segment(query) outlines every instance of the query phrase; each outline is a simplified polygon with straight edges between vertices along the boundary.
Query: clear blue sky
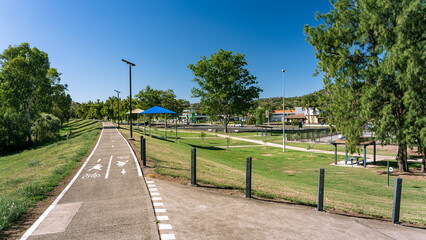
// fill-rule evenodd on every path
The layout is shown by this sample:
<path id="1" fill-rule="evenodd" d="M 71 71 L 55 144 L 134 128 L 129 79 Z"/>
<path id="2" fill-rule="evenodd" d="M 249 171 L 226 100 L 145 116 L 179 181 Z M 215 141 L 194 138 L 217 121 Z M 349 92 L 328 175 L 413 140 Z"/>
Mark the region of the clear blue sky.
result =
<path id="1" fill-rule="evenodd" d="M 215 0 L 209 1 L 191 0 L 108 1 L 44 1 L 0 0 L 0 50 L 25 42 L 48 53 L 51 65 L 62 73 L 62 82 L 68 84 L 70 94 L 74 101 L 81 102 L 98 99 L 103 100 L 115 94 L 114 89 L 120 90 L 123 97 L 129 95 L 128 66 L 120 60 L 126 59 L 136 64 L 132 71 L 132 90 L 133 96 L 147 85 L 157 89 L 172 89 L 178 97 L 194 102 L 199 100 L 191 98 L 190 90 L 196 85 L 192 82 L 193 76 L 187 65 L 198 61 L 201 56 L 209 56 L 221 49 L 245 54 L 249 72 L 256 76 L 260 87 L 264 90 L 260 98 L 282 96 L 282 68 L 286 69 L 285 80 L 286 84 L 285 93 L 287 97 L 304 95 L 322 88 L 322 77 L 312 77 L 316 64 L 313 47 L 306 42 L 303 30 L 305 24 L 318 25 L 314 16 L 315 12 L 329 12 L 331 6 L 328 0 L 294 1 L 247 1 Z"/>

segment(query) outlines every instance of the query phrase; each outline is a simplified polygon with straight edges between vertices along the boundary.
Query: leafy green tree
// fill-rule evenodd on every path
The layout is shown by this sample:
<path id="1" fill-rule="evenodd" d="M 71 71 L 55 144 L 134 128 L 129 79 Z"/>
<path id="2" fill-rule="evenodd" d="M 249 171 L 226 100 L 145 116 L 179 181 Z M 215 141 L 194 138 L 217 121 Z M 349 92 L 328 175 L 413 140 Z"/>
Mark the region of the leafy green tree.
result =
<path id="1" fill-rule="evenodd" d="M 61 126 L 61 122 L 59 118 L 51 114 L 41 113 L 39 118 L 35 121 L 35 123 L 33 127 L 33 132 L 34 132 L 36 137 L 35 137 L 38 142 L 43 142 L 56 139 L 59 135 L 59 131 Z"/>
<path id="2" fill-rule="evenodd" d="M 269 120 L 272 116 L 272 110 L 268 109 L 264 107 L 258 107 L 256 110 L 255 115 L 256 113 L 256 125 L 261 125 L 265 122 L 267 122 L 268 118 L 266 116 L 266 110 L 270 111 L 269 112 Z"/>
<path id="3" fill-rule="evenodd" d="M 322 20 L 321 24 L 315 27 L 305 26 L 305 32 L 308 42 L 314 46 L 318 63 L 316 73 L 325 72 L 324 83 L 327 99 L 327 110 L 330 122 L 348 138 L 347 148 L 352 152 L 356 150 L 361 135 L 366 125 L 372 125 L 378 139 L 384 144 L 398 143 L 397 163 L 400 172 L 408 171 L 407 156 L 407 148 L 417 144 L 423 145 L 426 141 L 425 126 L 426 77 L 425 67 L 426 29 L 425 18 L 426 6 L 423 0 L 403 0 L 399 1 L 377 0 L 340 0 L 333 3 L 334 9 L 328 13 L 316 15 L 317 20 Z"/>
<path id="4" fill-rule="evenodd" d="M 248 111 L 253 103 L 254 99 L 259 97 L 259 93 L 263 90 L 256 86 L 257 82 L 255 76 L 251 75 L 245 67 L 247 64 L 243 55 L 237 53 L 232 55 L 232 51 L 225 51 L 221 49 L 216 53 L 211 55 L 209 59 L 204 56 L 195 64 L 189 64 L 188 67 L 193 73 L 195 77 L 193 81 L 199 85 L 199 88 L 192 88 L 192 97 L 200 97 L 200 104 L 204 107 L 205 111 L 215 115 L 223 115 L 223 124 L 225 128 L 225 132 L 227 132 L 227 126 L 232 116 L 238 115 Z"/>
<path id="5" fill-rule="evenodd" d="M 180 114 L 184 109 L 190 105 L 189 102 L 183 99 L 177 99 L 175 94 L 173 90 L 169 89 L 165 91 L 163 90 L 153 89 L 148 85 L 145 89 L 141 90 L 136 96 L 138 101 L 138 105 L 140 108 L 145 110 L 155 106 L 159 106 L 170 110 Z"/>
<path id="6" fill-rule="evenodd" d="M 114 105 L 113 105 L 115 100 L 114 97 L 109 97 L 105 102 L 101 110 L 101 114 L 109 119 L 113 119 L 114 117 Z M 118 112 L 118 109 L 117 110 Z"/>
<path id="7" fill-rule="evenodd" d="M 27 131 L 28 143 L 32 145 L 31 122 L 31 116 L 38 114 L 40 110 L 47 108 L 48 104 L 47 100 L 51 93 L 51 81 L 47 76 L 50 66 L 47 53 L 43 52 L 36 48 L 30 48 L 29 43 L 22 43 L 22 44 L 14 47 L 10 46 L 0 55 L 1 63 L 1 69 L 3 77 L 3 81 L 8 83 L 2 86 L 8 91 L 8 96 L 12 95 L 19 96 L 20 111 L 25 111 L 27 119 Z"/>
<path id="8" fill-rule="evenodd" d="M 309 94 L 309 95 L 304 96 L 301 101 L 301 104 L 304 109 L 307 110 L 308 116 L 308 120 L 311 121 L 310 115 L 310 114 L 314 114 L 317 112 L 318 108 L 318 98 L 317 96 L 313 94 Z M 313 122 L 309 122 L 311 123 Z"/>
<path id="9" fill-rule="evenodd" d="M 80 107 L 80 103 L 72 101 L 71 102 L 70 108 L 69 110 L 69 114 L 70 118 L 77 118 L 76 110 Z"/>
<path id="10" fill-rule="evenodd" d="M 51 104 L 51 112 L 54 116 L 58 117 L 60 121 L 62 126 L 63 123 L 68 121 L 70 117 L 70 112 L 71 104 L 72 100 L 70 95 L 66 94 L 67 88 L 67 84 L 60 84 L 60 75 L 55 68 L 50 68 L 48 71 L 47 77 L 50 79 L 53 85 L 52 88 L 52 94 L 50 98 Z"/>
<path id="11" fill-rule="evenodd" d="M 145 89 L 140 90 L 136 96 L 138 104 L 140 108 L 145 110 L 155 106 L 159 106 L 168 109 L 177 113 L 178 114 L 182 113 L 183 110 L 190 105 L 189 102 L 183 99 L 177 99 L 175 94 L 173 90 L 169 89 L 165 91 L 151 88 L 148 84 Z M 151 121 L 151 116 L 148 114 L 148 120 Z"/>

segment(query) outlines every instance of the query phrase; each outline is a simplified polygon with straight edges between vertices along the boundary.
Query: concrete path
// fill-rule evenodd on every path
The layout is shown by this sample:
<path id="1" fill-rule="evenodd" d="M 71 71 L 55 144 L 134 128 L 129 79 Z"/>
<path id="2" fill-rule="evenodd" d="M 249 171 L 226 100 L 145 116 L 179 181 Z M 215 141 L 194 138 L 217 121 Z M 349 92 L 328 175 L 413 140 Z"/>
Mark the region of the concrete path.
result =
<path id="1" fill-rule="evenodd" d="M 145 182 L 133 152 L 128 144 L 115 127 L 110 123 L 104 123 L 101 135 L 95 148 L 80 170 L 60 195 L 45 212 L 20 239 L 141 239 L 159 239 L 158 231 L 152 204 Z"/>
<path id="2" fill-rule="evenodd" d="M 296 147 L 292 146 L 287 146 L 286 144 L 285 148 L 288 149 L 299 151 L 318 153 L 329 154 L 333 154 L 334 156 L 334 150 L 333 152 L 322 150 L 309 150 L 305 148 Z M 215 134 L 218 136 L 223 138 L 227 138 L 228 137 L 232 139 L 249 142 L 258 144 L 262 145 L 266 144 L 263 141 L 251 139 L 242 138 L 238 137 L 230 136 L 222 134 Z M 376 161 L 381 161 L 394 158 L 395 157 L 389 156 L 376 155 Z M 355 165 L 345 164 L 345 160 L 337 162 L 338 167 L 339 166 L 356 167 L 364 167 Z M 269 146 L 281 148 L 283 147 L 282 144 L 279 144 L 267 142 L 266 146 Z M 373 160 L 374 156 L 370 154 L 367 154 L 367 164 L 372 163 L 373 163 Z M 342 152 L 337 152 L 337 155 L 346 155 L 346 153 Z"/>
<path id="3" fill-rule="evenodd" d="M 147 182 L 151 192 L 160 228 L 162 239 L 175 239 L 166 237 L 171 235 L 177 239 L 256 239 L 262 240 L 267 239 L 373 239 L 426 239 L 426 230 L 401 226 L 393 224 L 358 218 L 349 217 L 317 211 L 315 209 L 287 204 L 269 202 L 265 201 L 232 196 L 195 187 L 172 183 L 156 179 L 146 178 Z"/>

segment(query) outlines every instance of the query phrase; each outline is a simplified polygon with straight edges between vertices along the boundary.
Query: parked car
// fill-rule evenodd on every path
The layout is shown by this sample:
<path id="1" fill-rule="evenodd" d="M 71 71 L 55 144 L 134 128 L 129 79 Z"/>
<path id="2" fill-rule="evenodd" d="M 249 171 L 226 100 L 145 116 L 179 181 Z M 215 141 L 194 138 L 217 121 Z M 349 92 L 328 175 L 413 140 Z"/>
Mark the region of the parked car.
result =
<path id="1" fill-rule="evenodd" d="M 241 124 L 234 124 L 234 127 L 243 127 L 245 125 Z"/>

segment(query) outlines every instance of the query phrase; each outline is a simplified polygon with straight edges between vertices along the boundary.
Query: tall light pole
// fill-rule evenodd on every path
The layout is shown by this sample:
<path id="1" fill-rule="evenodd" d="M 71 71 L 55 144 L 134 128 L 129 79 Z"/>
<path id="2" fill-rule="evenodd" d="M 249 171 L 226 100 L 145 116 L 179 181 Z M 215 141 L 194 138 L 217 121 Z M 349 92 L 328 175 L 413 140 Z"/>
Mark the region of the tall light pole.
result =
<path id="1" fill-rule="evenodd" d="M 132 130 L 132 100 L 131 79 L 131 72 L 132 66 L 135 66 L 135 64 L 130 62 L 123 59 L 121 60 L 129 65 L 129 72 L 130 92 L 130 117 L 129 115 L 130 121 L 130 136 L 129 140 L 134 140 Z"/>
<path id="2" fill-rule="evenodd" d="M 283 77 L 283 152 L 285 152 L 285 116 L 284 101 L 285 95 L 284 80 L 284 75 L 285 71 L 286 70 L 282 69 Z"/>
<path id="3" fill-rule="evenodd" d="M 118 106 L 118 128 L 120 126 L 119 123 L 120 118 L 119 114 L 120 112 L 119 111 L 120 107 L 119 109 L 120 99 L 119 97 L 120 91 L 116 90 L 113 91 L 117 92 Z"/>

